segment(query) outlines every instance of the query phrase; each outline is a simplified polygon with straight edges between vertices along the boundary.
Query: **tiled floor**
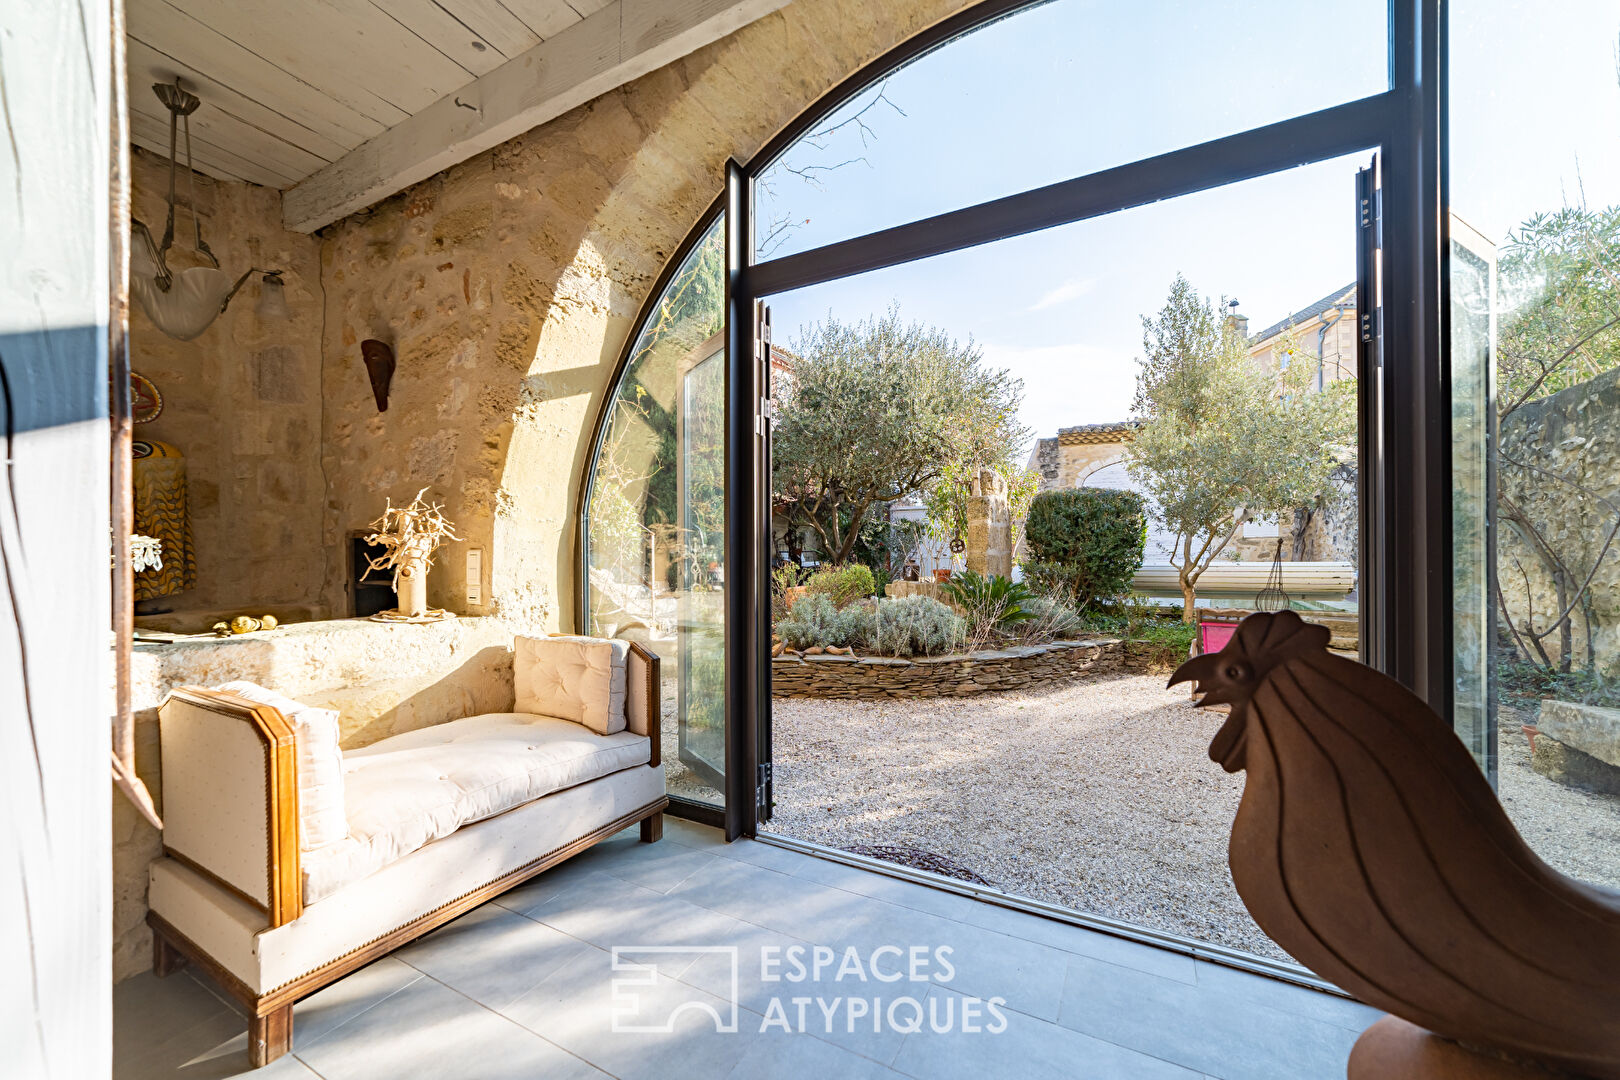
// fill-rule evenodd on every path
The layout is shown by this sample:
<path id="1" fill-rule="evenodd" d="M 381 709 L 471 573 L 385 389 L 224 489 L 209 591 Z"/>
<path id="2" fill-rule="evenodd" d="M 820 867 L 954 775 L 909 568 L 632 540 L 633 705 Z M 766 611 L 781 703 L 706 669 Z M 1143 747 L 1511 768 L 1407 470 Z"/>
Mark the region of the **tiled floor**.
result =
<path id="1" fill-rule="evenodd" d="M 639 845 L 632 829 L 298 1004 L 293 1053 L 253 1076 L 337 1080 L 428 1078 L 794 1078 L 829 1080 L 888 1077 L 1279 1078 L 1342 1078 L 1350 1045 L 1376 1012 L 1338 998 L 768 845 L 746 841 L 726 846 L 712 829 L 670 819 L 661 844 Z M 244 1021 L 189 969 L 162 981 L 143 974 L 115 987 L 115 1074 L 118 1080 L 227 1077 L 247 1072 Z"/>

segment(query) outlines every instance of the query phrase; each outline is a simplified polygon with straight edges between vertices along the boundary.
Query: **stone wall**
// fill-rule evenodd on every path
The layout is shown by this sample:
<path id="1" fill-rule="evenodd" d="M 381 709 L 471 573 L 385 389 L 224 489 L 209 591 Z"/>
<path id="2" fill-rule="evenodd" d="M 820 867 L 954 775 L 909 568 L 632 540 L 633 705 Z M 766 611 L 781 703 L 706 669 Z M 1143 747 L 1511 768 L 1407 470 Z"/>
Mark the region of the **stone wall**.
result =
<path id="1" fill-rule="evenodd" d="M 361 619 L 298 623 L 269 632 L 222 639 L 204 637 L 163 645 L 138 645 L 131 657 L 138 769 L 162 811 L 162 783 L 157 708 L 169 690 L 181 685 L 210 686 L 237 679 L 255 681 L 309 704 L 340 710 L 344 749 L 358 748 L 388 736 L 478 713 L 508 711 L 512 708 L 512 628 L 493 618 L 469 618 L 424 625 L 390 625 Z M 119 979 L 149 966 L 150 936 L 145 924 L 147 865 L 161 854 L 161 836 L 120 796 L 114 796 L 114 974 Z"/>
<path id="2" fill-rule="evenodd" d="M 1119 670 L 1124 664 L 1124 645 L 1119 639 L 1092 639 L 911 659 L 833 655 L 794 656 L 785 654 L 772 659 L 772 697 L 862 698 L 867 699 L 961 696 L 999 690 L 1013 690 L 1049 682 Z"/>
<path id="3" fill-rule="evenodd" d="M 1569 567 L 1575 579 L 1566 596 L 1591 572 L 1615 522 L 1614 511 L 1600 500 L 1620 504 L 1620 368 L 1515 410 L 1502 424 L 1499 439 L 1498 574 L 1513 623 L 1522 630 L 1532 618 L 1537 631 L 1548 628 L 1562 607 L 1553 573 L 1536 552 L 1536 543 L 1514 516 L 1515 507 Z M 1590 619 L 1590 648 L 1600 669 L 1615 677 L 1620 674 L 1620 547 L 1610 547 L 1590 585 L 1590 606 L 1585 614 L 1579 607 L 1572 613 L 1572 658 L 1577 669 L 1586 665 Z M 1559 659 L 1559 634 L 1555 631 L 1541 642 L 1555 665 Z"/>
<path id="4" fill-rule="evenodd" d="M 196 587 L 161 599 L 161 606 L 196 614 L 191 623 L 211 624 L 210 612 L 250 610 L 306 618 L 313 616 L 330 553 L 324 550 L 319 522 L 324 493 L 320 462 L 322 289 L 318 239 L 281 229 L 281 198 L 275 190 L 194 175 L 192 185 L 205 240 L 232 277 L 252 267 L 282 270 L 290 319 L 260 319 L 255 309 L 260 284 L 252 278 L 208 329 L 192 341 L 178 341 L 157 330 L 136 301 L 130 304 L 130 366 L 156 384 L 165 399 L 159 418 L 135 427 L 135 438 L 171 443 L 186 456 L 190 516 L 197 567 Z M 133 213 L 162 240 L 169 167 L 165 158 L 137 148 L 131 152 Z M 192 218 L 183 204 L 169 263 L 174 271 L 203 264 L 191 250 Z M 188 189 L 183 170 L 178 187 L 183 200 Z"/>
<path id="5" fill-rule="evenodd" d="M 577 504 L 591 432 L 634 319 L 663 266 L 720 191 L 726 158 L 748 159 L 776 132 L 854 70 L 963 6 L 967 0 L 799 0 L 721 40 L 321 231 L 320 239 L 282 232 L 276 191 L 197 178 L 209 241 L 226 267 L 284 268 L 292 323 L 259 325 L 255 284 L 196 342 L 174 343 L 133 315 L 134 364 L 170 397 L 166 416 L 137 434 L 177 444 L 190 458 L 201 579 L 193 607 L 277 611 L 292 602 L 347 612 L 347 540 L 384 508 L 427 487 L 464 538 L 440 551 L 429 579 L 429 603 L 472 615 L 501 615 L 422 628 L 340 623 L 285 626 L 276 639 L 189 642 L 137 652 L 139 767 L 161 802 L 156 727 L 149 709 L 176 682 L 255 678 L 295 697 L 341 706 L 350 746 L 483 707 L 475 689 L 502 674 L 495 648 L 515 631 L 572 628 Z M 158 851 L 158 837 L 115 799 L 117 975 L 146 967 L 145 867 Z M 368 336 L 389 342 L 398 361 L 387 412 L 377 410 L 358 350 Z M 160 162 L 136 152 L 136 213 L 162 234 Z M 483 550 L 483 604 L 467 604 L 466 554 Z"/>
<path id="6" fill-rule="evenodd" d="M 429 584 L 429 603 L 555 629 L 572 625 L 577 502 L 592 429 L 636 313 L 666 261 L 720 191 L 726 158 L 746 160 L 783 126 L 854 69 L 966 4 L 958 0 L 902 0 L 877 6 L 854 0 L 800 0 L 684 58 L 328 228 L 322 256 L 327 294 L 324 393 L 326 399 L 325 464 L 331 490 L 323 529 L 329 546 L 377 515 L 386 497 L 407 498 L 423 487 L 443 503 L 465 539 L 443 550 Z M 378 414 L 359 357 L 359 342 L 369 336 L 389 341 L 399 362 L 388 412 Z M 474 546 L 485 551 L 485 604 L 472 609 L 464 603 L 466 551 Z M 343 603 L 341 564 L 329 565 L 324 598 L 335 609 Z"/>

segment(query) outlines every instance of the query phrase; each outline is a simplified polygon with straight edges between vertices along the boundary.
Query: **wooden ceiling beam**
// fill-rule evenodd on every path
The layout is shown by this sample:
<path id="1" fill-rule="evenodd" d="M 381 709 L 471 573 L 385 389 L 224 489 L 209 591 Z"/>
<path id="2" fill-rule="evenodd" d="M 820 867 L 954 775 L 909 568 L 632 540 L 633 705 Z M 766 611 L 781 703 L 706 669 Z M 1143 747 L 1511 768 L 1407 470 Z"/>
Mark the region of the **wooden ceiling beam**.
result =
<path id="1" fill-rule="evenodd" d="M 704 46 L 785 5 L 788 0 L 612 0 L 597 11 L 377 135 L 284 192 L 283 207 L 285 227 L 307 233 L 353 213 Z"/>

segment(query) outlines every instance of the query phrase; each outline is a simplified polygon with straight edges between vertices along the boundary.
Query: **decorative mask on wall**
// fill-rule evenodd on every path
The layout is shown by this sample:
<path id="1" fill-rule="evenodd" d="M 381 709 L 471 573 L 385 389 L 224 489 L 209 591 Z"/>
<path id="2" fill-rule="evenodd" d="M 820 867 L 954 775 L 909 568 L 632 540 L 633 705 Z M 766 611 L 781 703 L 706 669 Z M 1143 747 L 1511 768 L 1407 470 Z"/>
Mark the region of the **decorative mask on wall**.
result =
<path id="1" fill-rule="evenodd" d="M 155 242 L 149 228 L 138 219 L 131 222 L 135 239 L 130 258 L 130 289 L 147 315 L 164 334 L 180 340 L 191 340 L 203 333 L 254 273 L 262 276 L 257 312 L 264 318 L 288 318 L 280 270 L 247 269 L 234 281 L 220 269 L 219 262 L 202 237 L 195 201 L 188 117 L 201 105 L 199 97 L 184 90 L 177 77 L 174 84 L 155 84 L 152 89 L 169 112 L 169 179 L 166 228 L 161 243 Z M 177 159 L 177 131 L 184 118 L 187 159 L 187 200 L 194 226 L 194 250 L 211 264 L 172 272 L 166 260 L 175 238 Z"/>
<path id="2" fill-rule="evenodd" d="M 361 342 L 362 359 L 365 365 L 379 412 L 386 412 L 391 379 L 396 367 L 396 361 L 392 349 L 385 343 L 376 339 L 367 339 Z"/>

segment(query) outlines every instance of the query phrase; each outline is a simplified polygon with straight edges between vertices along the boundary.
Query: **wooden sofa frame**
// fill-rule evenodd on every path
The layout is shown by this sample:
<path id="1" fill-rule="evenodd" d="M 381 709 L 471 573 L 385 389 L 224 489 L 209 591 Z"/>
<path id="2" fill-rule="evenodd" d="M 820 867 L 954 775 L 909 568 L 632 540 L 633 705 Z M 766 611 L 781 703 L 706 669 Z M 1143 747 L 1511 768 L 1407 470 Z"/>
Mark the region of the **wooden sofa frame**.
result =
<path id="1" fill-rule="evenodd" d="M 163 978 L 192 961 L 245 1008 L 249 1020 L 248 1049 L 253 1068 L 268 1064 L 291 1050 L 294 1003 L 639 821 L 641 842 L 650 843 L 660 840 L 667 795 L 551 851 L 424 914 L 270 992 L 259 994 L 158 914 L 149 911 L 146 920 L 153 933 L 153 972 Z M 292 922 L 303 913 L 295 745 L 292 727 L 276 708 L 223 692 L 196 687 L 174 689 L 172 696 L 216 714 L 251 725 L 265 747 L 267 770 L 268 904 L 252 896 L 165 843 L 164 854 L 266 913 L 266 930 Z M 660 657 L 632 641 L 629 648 L 646 662 L 650 767 L 661 766 L 660 711 Z"/>

